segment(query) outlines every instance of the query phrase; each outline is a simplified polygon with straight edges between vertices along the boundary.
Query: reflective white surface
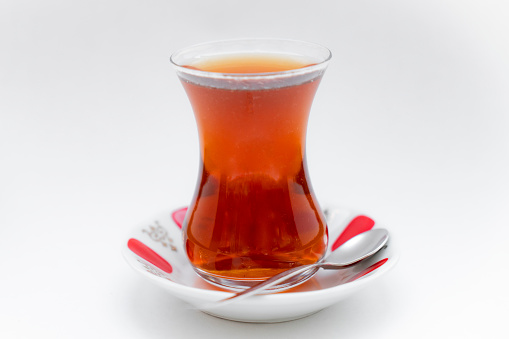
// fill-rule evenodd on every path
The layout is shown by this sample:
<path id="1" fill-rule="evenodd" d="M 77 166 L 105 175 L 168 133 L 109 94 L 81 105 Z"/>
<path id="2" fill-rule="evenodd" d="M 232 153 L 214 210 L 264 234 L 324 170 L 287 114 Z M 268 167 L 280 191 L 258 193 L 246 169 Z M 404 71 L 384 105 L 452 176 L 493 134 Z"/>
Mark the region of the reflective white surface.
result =
<path id="1" fill-rule="evenodd" d="M 212 338 L 337 337 L 354 338 L 507 337 L 506 319 L 508 299 L 507 252 L 509 191 L 509 80 L 508 5 L 501 1 L 315 1 L 258 1 L 252 4 L 227 0 L 183 2 L 163 1 L 6 1 L 0 2 L 0 208 L 0 338 L 88 338 L 92 337 L 153 338 Z M 306 40 L 323 44 L 332 50 L 333 58 L 314 101 L 309 125 L 307 157 L 313 186 L 319 199 L 361 210 L 390 227 L 391 235 L 397 237 L 402 256 L 396 268 L 364 292 L 303 320 L 275 325 L 253 325 L 228 322 L 183 307 L 183 303 L 135 274 L 121 258 L 122 236 L 141 220 L 191 198 L 198 170 L 197 134 L 190 106 L 168 59 L 172 51 L 195 43 L 241 37 L 275 37 Z"/>

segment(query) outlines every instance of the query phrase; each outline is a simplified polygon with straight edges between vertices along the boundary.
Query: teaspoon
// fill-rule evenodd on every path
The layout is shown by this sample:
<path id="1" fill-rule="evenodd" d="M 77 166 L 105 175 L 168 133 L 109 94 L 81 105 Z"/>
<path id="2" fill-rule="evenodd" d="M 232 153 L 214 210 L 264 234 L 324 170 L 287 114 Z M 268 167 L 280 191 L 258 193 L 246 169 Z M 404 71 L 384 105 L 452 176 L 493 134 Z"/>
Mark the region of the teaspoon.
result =
<path id="1" fill-rule="evenodd" d="M 385 229 L 373 229 L 356 235 L 343 244 L 328 257 L 328 261 L 322 261 L 312 264 L 300 266 L 282 272 L 243 291 L 239 292 L 228 298 L 219 301 L 210 306 L 218 306 L 230 301 L 243 299 L 261 292 L 273 286 L 271 293 L 275 290 L 283 290 L 277 288 L 277 284 L 288 285 L 283 283 L 292 278 L 296 278 L 307 273 L 312 270 L 317 271 L 321 268 L 326 269 L 343 269 L 351 266 L 373 255 L 385 246 L 389 238 L 389 232 Z M 301 280 L 290 286 L 292 287 L 296 286 L 308 279 Z"/>

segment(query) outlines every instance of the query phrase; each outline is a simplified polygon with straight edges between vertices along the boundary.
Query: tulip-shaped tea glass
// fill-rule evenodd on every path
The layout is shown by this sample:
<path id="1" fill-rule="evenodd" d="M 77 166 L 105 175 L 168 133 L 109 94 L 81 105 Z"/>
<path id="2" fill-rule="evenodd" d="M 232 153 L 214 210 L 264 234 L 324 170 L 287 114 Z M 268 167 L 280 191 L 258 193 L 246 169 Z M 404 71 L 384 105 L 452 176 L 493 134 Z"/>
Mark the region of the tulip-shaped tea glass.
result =
<path id="1" fill-rule="evenodd" d="M 293 267 L 317 262 L 325 254 L 328 238 L 326 221 L 312 190 L 306 163 L 306 134 L 308 118 L 314 95 L 331 56 L 329 49 L 311 43 L 286 40 L 253 39 L 216 42 L 193 46 L 174 53 L 171 60 L 184 87 L 193 109 L 198 129 L 200 148 L 200 171 L 193 199 L 186 214 L 183 229 L 185 248 L 191 264 L 200 276 L 211 283 L 232 289 L 243 289 Z M 303 275 L 300 280 L 310 278 Z"/>

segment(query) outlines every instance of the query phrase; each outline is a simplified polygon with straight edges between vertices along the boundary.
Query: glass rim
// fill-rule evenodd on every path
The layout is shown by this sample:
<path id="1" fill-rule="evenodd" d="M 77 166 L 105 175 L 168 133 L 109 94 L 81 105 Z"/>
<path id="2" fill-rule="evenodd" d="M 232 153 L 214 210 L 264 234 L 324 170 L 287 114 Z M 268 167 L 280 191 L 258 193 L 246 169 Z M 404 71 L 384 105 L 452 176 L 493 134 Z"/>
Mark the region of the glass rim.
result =
<path id="1" fill-rule="evenodd" d="M 248 38 L 246 39 L 233 39 L 212 41 L 193 45 L 179 49 L 170 55 L 170 61 L 174 68 L 179 72 L 200 77 L 219 79 L 238 80 L 242 80 L 271 79 L 296 75 L 311 73 L 325 68 L 332 57 L 332 52 L 325 46 L 315 43 L 300 40 L 269 38 Z M 262 42 L 281 43 L 307 45 L 321 50 L 326 53 L 323 58 L 310 65 L 299 68 L 281 71 L 271 72 L 243 73 L 213 72 L 187 68 L 184 63 L 178 63 L 176 60 L 180 55 L 191 50 L 231 43 L 264 43 Z M 304 57 L 309 56 L 304 54 L 298 54 Z M 218 53 L 215 55 L 220 55 L 223 53 Z M 283 51 L 279 54 L 285 54 Z M 287 55 L 293 55 L 289 53 Z"/>

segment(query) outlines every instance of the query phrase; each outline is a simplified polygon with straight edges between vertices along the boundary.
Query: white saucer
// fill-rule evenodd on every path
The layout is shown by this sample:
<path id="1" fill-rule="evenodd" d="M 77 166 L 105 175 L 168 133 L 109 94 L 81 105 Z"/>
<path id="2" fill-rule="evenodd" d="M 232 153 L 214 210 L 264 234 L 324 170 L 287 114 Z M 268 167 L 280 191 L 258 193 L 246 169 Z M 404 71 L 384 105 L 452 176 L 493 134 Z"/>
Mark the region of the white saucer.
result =
<path id="1" fill-rule="evenodd" d="M 388 271 L 396 264 L 398 257 L 392 237 L 387 246 L 373 257 L 345 270 L 321 270 L 312 278 L 303 284 L 280 293 L 260 295 L 225 304 L 214 308 L 208 308 L 202 311 L 217 317 L 241 322 L 279 322 L 293 320 L 310 315 L 336 303 L 371 283 Z M 206 282 L 196 274 L 187 259 L 182 242 L 181 225 L 187 208 L 182 208 L 170 212 L 161 214 L 142 224 L 129 235 L 122 250 L 124 258 L 134 269 L 175 296 L 197 308 L 228 297 L 232 295 L 231 291 L 223 290 Z M 329 207 L 324 209 L 329 229 L 329 245 L 328 254 L 345 241 L 357 234 L 378 226 L 371 218 L 346 209 Z"/>

